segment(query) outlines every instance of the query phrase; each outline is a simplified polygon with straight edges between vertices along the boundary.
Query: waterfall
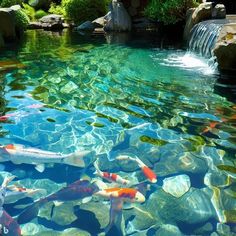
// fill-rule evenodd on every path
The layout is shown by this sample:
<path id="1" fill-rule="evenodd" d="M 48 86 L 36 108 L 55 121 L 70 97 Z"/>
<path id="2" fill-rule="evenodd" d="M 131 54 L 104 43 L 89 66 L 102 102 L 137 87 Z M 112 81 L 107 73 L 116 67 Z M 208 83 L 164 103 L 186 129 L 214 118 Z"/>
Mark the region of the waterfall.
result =
<path id="1" fill-rule="evenodd" d="M 194 51 L 200 54 L 205 57 L 212 57 L 212 50 L 215 44 L 220 31 L 223 25 L 227 23 L 227 20 L 208 20 L 199 23 L 195 25 L 191 31 L 191 35 L 189 43 L 189 49 L 190 51 Z"/>

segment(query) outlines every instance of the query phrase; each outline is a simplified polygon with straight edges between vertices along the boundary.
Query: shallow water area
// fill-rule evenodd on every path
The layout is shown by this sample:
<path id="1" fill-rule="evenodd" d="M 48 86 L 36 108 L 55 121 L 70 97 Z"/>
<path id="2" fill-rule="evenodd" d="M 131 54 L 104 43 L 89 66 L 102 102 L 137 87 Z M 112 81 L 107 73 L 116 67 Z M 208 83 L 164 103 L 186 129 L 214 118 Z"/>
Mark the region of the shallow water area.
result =
<path id="1" fill-rule="evenodd" d="M 28 31 L 24 42 L 15 50 L 8 50 L 0 53 L 0 112 L 0 145 L 19 144 L 28 147 L 67 154 L 84 150 L 93 151 L 89 158 L 85 159 L 86 169 L 58 163 L 54 164 L 47 164 L 45 170 L 41 173 L 34 168 L 34 164 L 17 164 L 1 159 L 1 176 L 16 175 L 15 183 L 26 188 L 35 188 L 45 190 L 3 206 L 11 216 L 16 216 L 35 199 L 46 196 L 79 179 L 87 179 L 91 182 L 100 178 L 94 174 L 95 169 L 92 161 L 97 160 L 101 170 L 116 173 L 129 180 L 144 193 L 147 201 L 123 208 L 123 219 L 118 227 L 126 235 L 217 235 L 234 235 L 236 231 L 236 179 L 235 163 L 236 153 L 236 115 L 235 94 L 231 87 L 222 83 L 220 75 L 207 59 L 170 45 L 162 46 L 158 40 L 152 41 L 122 40 L 114 40 L 109 36 L 81 36 L 75 32 L 52 33 L 40 31 Z M 41 208 L 37 218 L 28 223 L 21 225 L 23 235 L 99 235 L 109 222 L 110 202 L 96 196 L 86 203 L 80 199 L 54 205 L 51 201 Z M 138 157 L 158 175 L 158 181 L 145 189 L 137 184 L 147 180 L 137 164 L 129 160 L 119 160 L 121 156 Z M 114 228 L 111 235 L 121 235 Z M 108 187 L 115 186 L 105 181 Z"/>

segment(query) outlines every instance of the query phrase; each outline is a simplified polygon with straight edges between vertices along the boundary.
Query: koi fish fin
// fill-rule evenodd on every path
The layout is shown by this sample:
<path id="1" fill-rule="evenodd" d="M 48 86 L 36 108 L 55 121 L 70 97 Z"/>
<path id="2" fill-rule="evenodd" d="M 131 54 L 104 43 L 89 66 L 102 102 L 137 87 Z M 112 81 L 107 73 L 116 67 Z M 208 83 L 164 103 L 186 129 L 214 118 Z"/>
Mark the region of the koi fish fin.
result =
<path id="1" fill-rule="evenodd" d="M 85 204 L 91 201 L 92 200 L 92 196 L 87 197 L 82 199 L 82 203 Z"/>
<path id="2" fill-rule="evenodd" d="M 62 205 L 64 202 L 62 201 L 53 201 L 55 207 L 56 206 L 57 207 Z"/>
<path id="3" fill-rule="evenodd" d="M 84 168 L 85 166 L 84 158 L 83 157 L 90 153 L 91 153 L 91 151 L 85 150 L 84 151 L 80 151 L 73 153 L 69 155 L 65 158 L 63 160 L 64 163 L 70 165 L 78 167 Z"/>
<path id="4" fill-rule="evenodd" d="M 105 231 L 106 235 L 117 235 L 121 236 L 125 234 L 123 234 L 122 225 L 122 215 L 123 201 L 122 199 L 112 198 L 111 197 L 111 202 L 109 224 L 106 226 Z"/>
<path id="5" fill-rule="evenodd" d="M 20 236 L 21 234 L 20 226 L 18 224 L 6 211 L 1 208 L 2 213 L 0 217 L 0 223 L 1 227 L 0 231 L 0 235 L 9 235 Z"/>
<path id="6" fill-rule="evenodd" d="M 41 199 L 35 202 L 31 205 L 29 206 L 18 216 L 17 221 L 20 224 L 28 223 L 30 221 L 36 217 L 37 217 L 40 207 L 42 207 L 46 201 L 43 201 L 46 199 Z"/>
<path id="7" fill-rule="evenodd" d="M 39 164 L 35 166 L 35 169 L 39 172 L 41 173 L 44 172 L 45 168 L 45 164 Z"/>
<path id="8" fill-rule="evenodd" d="M 6 186 L 17 176 L 8 176 L 10 177 L 5 177 L 3 182 L 1 186 L 4 188 L 8 187 Z"/>
<path id="9" fill-rule="evenodd" d="M 102 173 L 99 168 L 98 165 L 98 161 L 97 159 L 94 163 L 94 166 L 96 170 L 95 170 L 94 174 L 97 175 L 101 176 L 102 174 Z"/>

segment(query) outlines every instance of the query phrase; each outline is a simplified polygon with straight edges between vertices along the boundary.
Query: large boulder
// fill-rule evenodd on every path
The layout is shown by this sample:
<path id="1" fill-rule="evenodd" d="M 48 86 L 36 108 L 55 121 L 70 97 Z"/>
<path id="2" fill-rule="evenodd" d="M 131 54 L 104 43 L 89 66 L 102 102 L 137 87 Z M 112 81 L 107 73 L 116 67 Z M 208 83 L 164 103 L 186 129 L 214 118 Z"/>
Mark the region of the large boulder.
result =
<path id="1" fill-rule="evenodd" d="M 130 31 L 131 29 L 131 19 L 124 6 L 122 2 L 118 0 L 113 0 L 111 4 L 110 5 L 110 10 L 106 16 L 105 15 L 105 20 L 106 22 L 104 28 L 105 31 L 115 31 L 119 32 L 124 31 Z"/>
<path id="2" fill-rule="evenodd" d="M 0 48 L 4 47 L 4 42 L 1 32 L 0 35 Z"/>
<path id="3" fill-rule="evenodd" d="M 49 14 L 51 15 L 47 15 L 39 19 L 39 22 L 31 22 L 28 28 L 33 29 L 37 29 L 54 30 L 60 30 L 69 26 L 64 23 L 64 20 L 63 16 L 54 14 Z"/>
<path id="4" fill-rule="evenodd" d="M 201 4 L 196 8 L 194 9 L 190 9 L 187 13 L 187 18 L 185 27 L 184 32 L 184 39 L 187 40 L 189 39 L 190 33 L 194 25 L 202 21 L 207 20 L 212 18 L 212 8 L 213 10 L 212 3 L 210 2 L 206 2 Z"/>
<path id="5" fill-rule="evenodd" d="M 16 37 L 15 27 L 15 23 L 14 10 L 9 8 L 0 8 L 0 33 L 1 33 L 3 38 L 7 40 L 14 40 Z"/>
<path id="6" fill-rule="evenodd" d="M 236 23 L 231 23 L 224 25 L 220 32 L 218 39 L 213 50 L 213 52 L 217 59 L 218 63 L 219 69 L 224 70 L 236 70 Z"/>

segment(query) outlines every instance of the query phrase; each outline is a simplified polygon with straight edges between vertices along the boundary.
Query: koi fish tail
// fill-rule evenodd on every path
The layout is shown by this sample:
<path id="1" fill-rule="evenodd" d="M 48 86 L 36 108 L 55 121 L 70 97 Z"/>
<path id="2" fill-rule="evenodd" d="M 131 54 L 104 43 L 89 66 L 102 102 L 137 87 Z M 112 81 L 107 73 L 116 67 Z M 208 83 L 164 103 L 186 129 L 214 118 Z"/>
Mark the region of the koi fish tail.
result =
<path id="1" fill-rule="evenodd" d="M 84 158 L 87 154 L 91 153 L 91 151 L 87 151 L 85 150 L 83 151 L 79 151 L 69 155 L 65 158 L 63 159 L 64 163 L 70 165 L 83 168 L 85 167 L 85 163 Z"/>
<path id="2" fill-rule="evenodd" d="M 3 182 L 2 185 L 3 188 L 6 188 L 9 183 L 16 177 L 14 176 L 8 176 L 10 177 L 5 177 Z"/>
<path id="3" fill-rule="evenodd" d="M 37 217 L 39 210 L 47 201 L 47 200 L 48 199 L 44 198 L 42 199 L 41 199 L 35 202 L 31 205 L 29 206 L 18 216 L 17 221 L 19 224 L 23 224 L 28 222 L 35 218 L 36 217 Z"/>
<path id="4" fill-rule="evenodd" d="M 98 166 L 98 161 L 97 159 L 94 163 L 95 170 L 94 174 L 97 175 L 102 175 L 102 172 L 100 170 Z"/>
<path id="5" fill-rule="evenodd" d="M 124 235 L 124 231 L 122 225 L 122 216 L 123 200 L 121 199 L 116 199 L 112 198 L 111 200 L 110 215 L 109 223 L 105 228 L 104 230 L 107 236 L 117 235 L 118 236 L 122 236 Z"/>

